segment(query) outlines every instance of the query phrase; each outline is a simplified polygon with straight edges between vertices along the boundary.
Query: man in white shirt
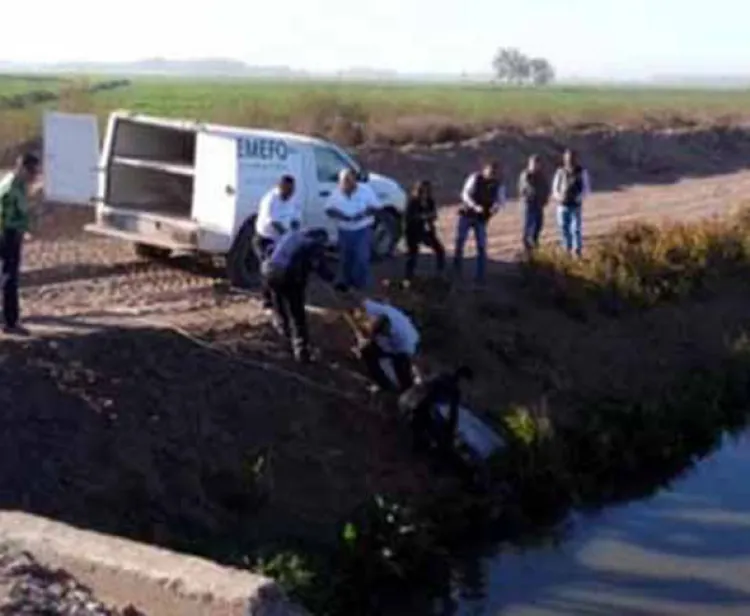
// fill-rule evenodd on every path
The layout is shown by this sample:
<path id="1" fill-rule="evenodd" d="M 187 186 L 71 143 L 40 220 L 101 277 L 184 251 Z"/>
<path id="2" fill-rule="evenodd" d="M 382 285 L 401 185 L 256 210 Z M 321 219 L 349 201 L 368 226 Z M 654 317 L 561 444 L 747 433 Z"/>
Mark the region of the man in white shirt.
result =
<path id="1" fill-rule="evenodd" d="M 469 233 L 473 231 L 476 243 L 477 252 L 476 267 L 476 280 L 480 283 L 484 281 L 487 256 L 487 227 L 489 220 L 506 204 L 506 189 L 501 177 L 499 165 L 495 162 L 488 162 L 483 167 L 481 171 L 473 173 L 466 179 L 461 194 L 461 204 L 458 217 L 454 255 L 454 268 L 457 274 L 461 274 L 464 255 L 464 249 Z"/>
<path id="2" fill-rule="evenodd" d="M 584 200 L 591 192 L 590 178 L 587 170 L 579 163 L 577 154 L 568 148 L 563 155 L 563 164 L 557 170 L 553 179 L 552 186 L 553 199 L 557 202 L 557 216 L 561 237 L 561 242 L 566 251 L 581 256 L 582 252 L 582 205 Z"/>
<path id="3" fill-rule="evenodd" d="M 359 183 L 352 169 L 343 169 L 339 175 L 339 185 L 328 200 L 325 211 L 328 217 L 337 222 L 340 269 L 337 287 L 343 291 L 350 288 L 365 289 L 369 282 L 372 236 L 372 229 L 375 213 L 378 209 L 378 198 L 368 185 Z"/>
<path id="4" fill-rule="evenodd" d="M 280 237 L 290 230 L 299 228 L 301 215 L 297 202 L 294 198 L 295 188 L 295 178 L 289 175 L 283 175 L 279 180 L 276 186 L 267 192 L 261 199 L 255 223 L 255 234 L 253 240 L 253 249 L 258 262 L 262 263 L 267 256 L 272 252 L 274 246 Z M 264 285 L 262 289 L 264 307 L 268 308 L 271 304 L 271 297 L 269 289 Z"/>
<path id="5" fill-rule="evenodd" d="M 357 349 L 368 373 L 380 389 L 390 391 L 396 389 L 400 394 L 410 388 L 414 382 L 414 371 L 413 360 L 417 353 L 420 340 L 420 335 L 411 319 L 397 308 L 387 303 L 370 300 L 354 293 L 350 295 L 352 303 L 350 308 L 354 322 L 363 322 L 363 326 L 356 331 L 358 345 Z M 389 362 L 397 382 L 395 384 L 385 371 L 383 362 Z"/>

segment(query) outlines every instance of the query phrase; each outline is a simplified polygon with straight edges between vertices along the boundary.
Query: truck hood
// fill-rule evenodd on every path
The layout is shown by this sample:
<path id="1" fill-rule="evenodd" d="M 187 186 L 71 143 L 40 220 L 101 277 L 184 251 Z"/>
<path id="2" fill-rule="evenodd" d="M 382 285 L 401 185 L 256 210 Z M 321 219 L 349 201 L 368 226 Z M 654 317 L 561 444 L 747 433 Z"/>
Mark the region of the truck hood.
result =
<path id="1" fill-rule="evenodd" d="M 382 204 L 394 206 L 399 211 L 404 211 L 406 204 L 406 193 L 400 185 L 393 179 L 370 171 L 368 183 L 380 200 Z"/>

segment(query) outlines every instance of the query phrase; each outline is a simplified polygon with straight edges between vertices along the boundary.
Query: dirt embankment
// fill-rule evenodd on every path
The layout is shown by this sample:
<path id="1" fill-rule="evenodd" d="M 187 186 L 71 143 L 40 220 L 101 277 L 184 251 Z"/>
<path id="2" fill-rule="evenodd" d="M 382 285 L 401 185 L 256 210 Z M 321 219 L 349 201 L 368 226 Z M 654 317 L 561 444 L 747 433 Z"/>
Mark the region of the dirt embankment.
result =
<path id="1" fill-rule="evenodd" d="M 367 397 L 348 353 L 350 341 L 344 326 L 313 315 L 313 338 L 322 350 L 322 362 L 302 370 L 289 361 L 287 350 L 265 325 L 266 319 L 254 298 L 221 293 L 220 271 L 183 264 L 140 263 L 127 245 L 81 233 L 90 211 L 53 205 L 43 208 L 25 255 L 22 296 L 24 316 L 35 336 L 25 341 L 2 341 L 0 358 L 0 506 L 40 513 L 78 525 L 239 562 L 253 562 L 253 548 L 299 536 L 325 541 L 356 504 L 373 493 L 420 494 L 438 484 L 427 461 L 410 453 L 409 440 L 394 417 Z M 492 388 L 475 392 L 476 401 L 491 395 L 493 412 L 520 403 L 556 404 L 572 393 L 596 392 L 612 373 L 618 374 L 617 388 L 656 387 L 651 379 L 639 379 L 681 369 L 687 353 L 703 356 L 723 331 L 745 327 L 746 297 L 742 293 L 723 303 L 695 306 L 677 315 L 668 308 L 645 317 L 575 319 L 510 284 L 508 253 L 518 247 L 519 211 L 512 207 L 493 221 L 490 254 L 498 275 L 485 294 L 472 298 L 472 328 L 447 300 L 446 311 L 436 322 L 420 323 L 433 341 L 457 334 L 464 345 L 482 345 L 483 373 L 492 376 Z M 599 233 L 631 217 L 698 216 L 721 211 L 750 192 L 750 131 L 730 129 L 709 132 L 613 133 L 489 136 L 456 146 L 361 150 L 369 167 L 406 182 L 421 176 L 434 178 L 445 203 L 454 202 L 464 176 L 485 155 L 501 159 L 513 178 L 528 154 L 538 152 L 552 160 L 564 146 L 576 146 L 592 173 L 595 192 L 585 209 L 586 234 Z M 214 343 L 232 356 L 213 353 L 169 328 L 177 326 Z M 452 239 L 453 211 L 448 208 L 440 221 L 444 241 Z M 441 361 L 459 361 L 463 347 L 437 349 Z M 334 387 L 348 397 L 331 395 L 309 383 Z M 703 323 L 698 338 L 690 332 L 695 323 Z"/>

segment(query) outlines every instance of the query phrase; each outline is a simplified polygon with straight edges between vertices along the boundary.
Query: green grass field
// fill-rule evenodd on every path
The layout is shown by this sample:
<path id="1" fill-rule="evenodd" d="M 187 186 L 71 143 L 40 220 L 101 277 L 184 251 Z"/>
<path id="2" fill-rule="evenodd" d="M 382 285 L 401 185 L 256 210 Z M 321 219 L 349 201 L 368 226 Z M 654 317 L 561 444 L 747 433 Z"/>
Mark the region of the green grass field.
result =
<path id="1" fill-rule="evenodd" d="M 4 75 L 0 74 L 0 98 L 25 94 L 31 91 L 42 90 L 56 91 L 67 81 L 61 78 L 42 76 L 38 77 L 34 76 L 12 75 Z"/>
<path id="2" fill-rule="evenodd" d="M 729 122 L 750 118 L 750 91 L 559 87 L 533 90 L 471 85 L 409 85 L 399 84 L 245 81 L 140 78 L 124 88 L 71 98 L 63 105 L 67 109 L 81 108 L 104 115 L 113 108 L 124 108 L 146 113 L 250 126 L 282 128 L 324 134 L 347 144 L 375 141 L 390 143 L 448 141 L 472 136 L 488 128 L 500 126 L 517 126 L 523 128 L 579 127 L 600 124 L 647 127 L 659 127 L 712 122 Z M 25 85 L 22 77 L 0 77 L 0 97 L 6 90 L 18 93 Z M 33 126 L 38 109 L 28 109 L 27 125 Z M 38 89 L 38 82 L 25 81 L 27 89 Z M 9 120 L 0 115 L 0 126 Z"/>

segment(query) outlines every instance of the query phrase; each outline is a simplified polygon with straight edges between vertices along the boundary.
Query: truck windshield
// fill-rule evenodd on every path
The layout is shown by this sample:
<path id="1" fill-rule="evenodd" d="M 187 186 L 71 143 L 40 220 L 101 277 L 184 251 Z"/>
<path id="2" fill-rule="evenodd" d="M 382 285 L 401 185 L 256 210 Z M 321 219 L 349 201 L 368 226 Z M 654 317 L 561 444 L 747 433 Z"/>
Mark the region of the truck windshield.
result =
<path id="1" fill-rule="evenodd" d="M 337 146 L 334 146 L 335 151 L 345 160 L 347 161 L 348 166 L 350 166 L 361 179 L 366 175 L 366 171 L 364 165 L 359 162 L 354 156 L 345 150 Z"/>

